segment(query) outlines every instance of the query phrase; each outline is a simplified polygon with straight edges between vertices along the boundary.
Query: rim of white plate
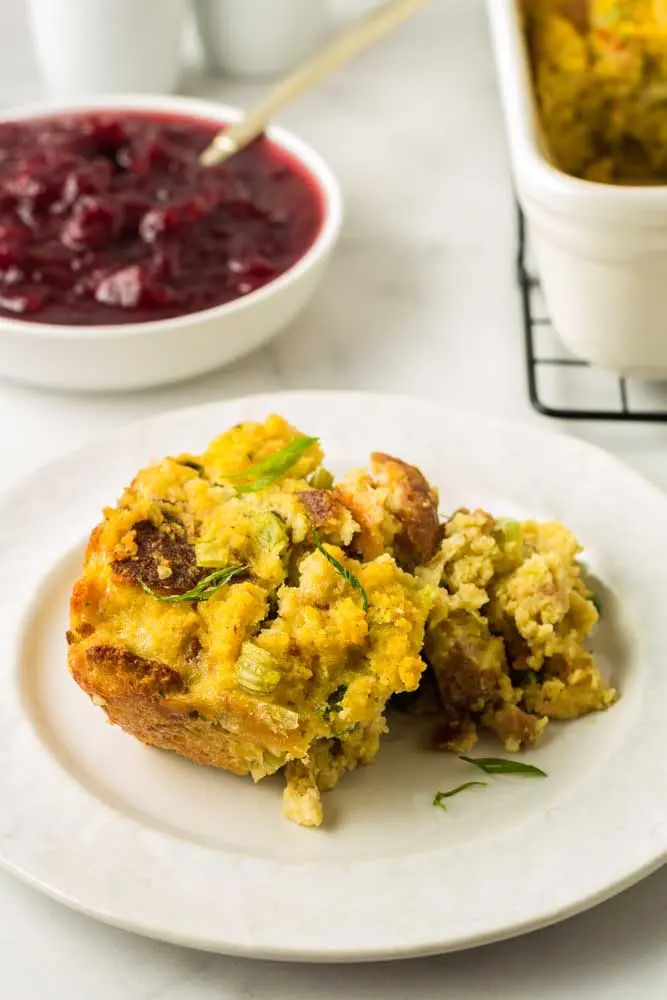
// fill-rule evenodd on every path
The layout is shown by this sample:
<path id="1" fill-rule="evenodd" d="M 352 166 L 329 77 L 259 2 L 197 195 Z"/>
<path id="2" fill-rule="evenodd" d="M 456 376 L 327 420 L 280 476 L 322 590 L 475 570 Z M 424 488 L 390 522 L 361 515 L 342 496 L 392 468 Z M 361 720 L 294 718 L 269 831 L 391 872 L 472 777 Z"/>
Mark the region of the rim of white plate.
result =
<path id="1" fill-rule="evenodd" d="M 335 392 L 263 394 L 164 414 L 113 433 L 44 466 L 0 498 L 0 535 L 5 571 L 0 582 L 0 616 L 6 663 L 20 659 L 22 631 L 38 582 L 93 524 L 100 505 L 112 501 L 138 464 L 165 453 L 201 447 L 212 434 L 241 419 L 258 419 L 274 411 L 307 428 L 323 428 L 324 445 L 355 457 L 373 427 L 381 438 L 374 446 L 394 450 L 402 441 L 405 457 L 431 469 L 441 448 L 440 464 L 476 461 L 519 478 L 538 506 L 560 485 L 558 505 L 594 525 L 600 539 L 617 539 L 609 548 L 607 566 L 637 604 L 642 661 L 652 683 L 640 689 L 633 724 L 603 761 L 563 799 L 525 824 L 519 845 L 513 832 L 492 833 L 486 842 L 374 860 L 307 864 L 225 853 L 152 828 L 103 804 L 66 772 L 39 739 L 24 706 L 17 678 L 7 677 L 0 703 L 0 862 L 33 885 L 78 910 L 119 927 L 183 945 L 258 958 L 303 961 L 357 961 L 434 954 L 499 940 L 564 919 L 616 894 L 659 866 L 667 856 L 667 814 L 659 797 L 667 769 L 660 734 L 667 691 L 667 673 L 658 669 L 662 655 L 660 582 L 667 560 L 667 497 L 612 456 L 585 443 L 492 416 L 455 411 L 409 397 Z"/>

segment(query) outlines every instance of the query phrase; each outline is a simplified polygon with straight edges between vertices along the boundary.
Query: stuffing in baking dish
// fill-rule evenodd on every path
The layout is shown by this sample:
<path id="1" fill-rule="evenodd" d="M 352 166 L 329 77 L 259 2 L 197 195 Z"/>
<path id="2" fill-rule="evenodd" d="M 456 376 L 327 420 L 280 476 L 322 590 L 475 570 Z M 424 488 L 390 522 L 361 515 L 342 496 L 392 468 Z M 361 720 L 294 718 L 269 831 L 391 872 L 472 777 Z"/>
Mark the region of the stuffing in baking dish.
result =
<path id="1" fill-rule="evenodd" d="M 611 183 L 664 183 L 667 178 L 667 3 L 663 0 L 523 0 L 539 111 L 549 148 L 556 164 L 568 174 L 595 181 Z"/>

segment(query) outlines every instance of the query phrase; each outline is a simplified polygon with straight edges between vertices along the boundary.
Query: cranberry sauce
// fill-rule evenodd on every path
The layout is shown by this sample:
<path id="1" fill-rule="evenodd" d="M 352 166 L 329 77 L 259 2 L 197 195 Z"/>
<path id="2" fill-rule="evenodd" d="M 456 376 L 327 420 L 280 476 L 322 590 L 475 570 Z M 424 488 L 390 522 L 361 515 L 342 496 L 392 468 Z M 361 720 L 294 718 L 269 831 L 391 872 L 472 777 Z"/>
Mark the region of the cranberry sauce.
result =
<path id="1" fill-rule="evenodd" d="M 220 126 L 192 118 L 117 112 L 0 124 L 0 315 L 55 324 L 96 325 L 151 321 L 191 313 L 234 300 L 262 286 L 290 268 L 312 246 L 322 222 L 322 199 L 314 181 L 289 155 L 262 137 L 220 168 L 202 168 L 197 159 Z"/>

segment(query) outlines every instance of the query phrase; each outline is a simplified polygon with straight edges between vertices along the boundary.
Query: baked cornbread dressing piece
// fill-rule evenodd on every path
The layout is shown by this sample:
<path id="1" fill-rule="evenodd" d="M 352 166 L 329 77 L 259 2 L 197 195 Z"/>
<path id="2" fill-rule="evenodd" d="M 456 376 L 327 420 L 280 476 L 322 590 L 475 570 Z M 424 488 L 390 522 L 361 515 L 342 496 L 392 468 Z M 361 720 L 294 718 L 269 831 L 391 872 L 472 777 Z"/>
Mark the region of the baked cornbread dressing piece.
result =
<path id="1" fill-rule="evenodd" d="M 321 793 L 334 787 L 345 772 L 374 760 L 386 725 L 385 708 L 392 695 L 435 690 L 439 746 L 468 751 L 482 728 L 496 733 L 510 752 L 535 744 L 550 718 L 569 719 L 611 705 L 616 693 L 606 686 L 584 644 L 598 617 L 577 562 L 578 543 L 563 525 L 497 520 L 485 512 L 460 510 L 442 524 L 438 516 L 438 494 L 416 467 L 382 452 L 372 454 L 369 468 L 350 471 L 337 484 L 326 470 L 317 438 L 306 437 L 276 415 L 262 423 L 243 423 L 215 439 L 204 454 L 172 456 L 141 471 L 92 534 L 71 602 L 69 667 L 75 679 L 115 723 L 145 743 L 258 780 L 282 769 L 285 779 L 284 814 L 305 827 L 322 824 Z"/>
<path id="2" fill-rule="evenodd" d="M 497 520 L 484 511 L 459 510 L 447 523 L 441 549 L 428 565 L 417 570 L 420 579 L 439 585 L 438 597 L 430 616 L 425 644 L 425 655 L 434 672 L 440 696 L 439 744 L 464 753 L 476 743 L 481 728 L 497 734 L 508 751 L 517 751 L 538 742 L 550 718 L 566 720 L 609 707 L 617 696 L 613 688 L 607 686 L 585 644 L 599 617 L 576 558 L 581 548 L 569 530 L 560 524 Z"/>
<path id="3" fill-rule="evenodd" d="M 306 827 L 322 823 L 321 791 L 332 788 L 345 771 L 374 760 L 385 725 L 384 707 L 392 693 L 416 690 L 426 665 L 421 656 L 427 619 L 438 589 L 407 570 L 433 556 L 441 540 L 436 495 L 416 469 L 386 455 L 374 456 L 374 473 L 357 473 L 335 490 L 316 439 L 307 438 L 274 415 L 263 424 L 243 423 L 214 440 L 204 455 L 171 457 L 141 471 L 90 537 L 82 573 L 72 594 L 69 663 L 73 677 L 114 722 L 143 742 L 258 780 L 283 768 L 286 780 L 284 814 Z"/>
<path id="4" fill-rule="evenodd" d="M 664 183 L 667 179 L 667 4 L 662 0 L 523 0 L 538 103 L 545 134 L 556 164 L 569 174 L 595 181 L 614 183 Z"/>

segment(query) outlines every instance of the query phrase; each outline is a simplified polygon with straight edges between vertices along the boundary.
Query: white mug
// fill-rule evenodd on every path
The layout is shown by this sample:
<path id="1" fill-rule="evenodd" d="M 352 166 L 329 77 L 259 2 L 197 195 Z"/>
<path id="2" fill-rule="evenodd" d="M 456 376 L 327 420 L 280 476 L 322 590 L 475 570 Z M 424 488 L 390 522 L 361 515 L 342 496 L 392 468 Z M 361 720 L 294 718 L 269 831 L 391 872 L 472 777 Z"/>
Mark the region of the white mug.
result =
<path id="1" fill-rule="evenodd" d="M 176 85 L 180 69 L 181 46 L 186 12 L 186 0 L 29 0 L 30 20 L 40 68 L 51 96 L 75 97 L 106 93 L 170 92 Z"/>
<path id="2" fill-rule="evenodd" d="M 327 27 L 327 0 L 195 0 L 195 14 L 204 53 L 210 69 L 239 77 L 254 78 L 272 78 L 286 74 L 311 53 L 323 41 Z"/>

